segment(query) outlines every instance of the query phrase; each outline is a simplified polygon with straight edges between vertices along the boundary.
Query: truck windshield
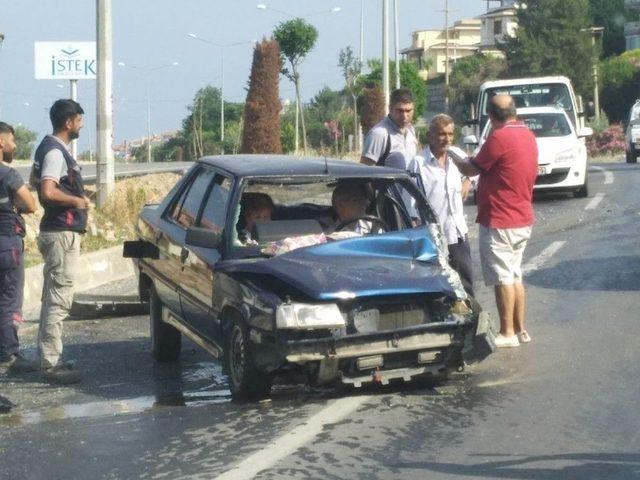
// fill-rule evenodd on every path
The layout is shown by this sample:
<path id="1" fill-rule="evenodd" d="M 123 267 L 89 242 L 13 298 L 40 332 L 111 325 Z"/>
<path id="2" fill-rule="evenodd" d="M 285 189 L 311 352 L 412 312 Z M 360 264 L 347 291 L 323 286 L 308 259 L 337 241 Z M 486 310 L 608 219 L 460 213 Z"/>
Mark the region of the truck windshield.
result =
<path id="1" fill-rule="evenodd" d="M 523 121 L 534 134 L 537 138 L 558 137 L 567 136 L 571 134 L 571 129 L 563 113 L 556 114 L 532 114 L 518 115 L 519 120 Z"/>
<path id="2" fill-rule="evenodd" d="M 560 83 L 552 83 L 550 84 L 534 84 L 507 86 L 488 88 L 484 93 L 482 101 L 481 110 L 483 118 L 487 116 L 487 107 L 489 99 L 495 95 L 500 94 L 507 94 L 512 96 L 517 108 L 528 107 L 551 106 L 562 108 L 568 113 L 570 118 L 572 118 L 573 104 L 567 85 Z"/>

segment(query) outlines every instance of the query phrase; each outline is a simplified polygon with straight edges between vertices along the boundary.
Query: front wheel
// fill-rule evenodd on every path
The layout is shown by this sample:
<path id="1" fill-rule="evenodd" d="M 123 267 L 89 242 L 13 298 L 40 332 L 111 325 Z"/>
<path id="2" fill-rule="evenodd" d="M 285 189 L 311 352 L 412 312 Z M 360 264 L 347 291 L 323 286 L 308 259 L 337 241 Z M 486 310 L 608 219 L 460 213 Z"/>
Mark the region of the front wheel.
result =
<path id="1" fill-rule="evenodd" d="M 583 185 L 573 193 L 574 197 L 577 198 L 584 198 L 588 197 L 589 192 L 588 189 L 588 180 L 586 174 L 585 175 L 585 180 Z"/>
<path id="2" fill-rule="evenodd" d="M 150 327 L 151 347 L 153 358 L 159 362 L 166 362 L 178 360 L 181 350 L 181 333 L 174 327 L 168 324 L 163 321 L 163 312 L 165 308 L 156 291 L 155 286 L 151 286 L 149 303 L 150 309 Z"/>
<path id="3" fill-rule="evenodd" d="M 234 320 L 226 336 L 225 349 L 225 361 L 229 387 L 233 398 L 240 400 L 254 400 L 267 397 L 271 389 L 271 376 L 257 369 L 254 362 L 247 328 L 241 320 Z"/>

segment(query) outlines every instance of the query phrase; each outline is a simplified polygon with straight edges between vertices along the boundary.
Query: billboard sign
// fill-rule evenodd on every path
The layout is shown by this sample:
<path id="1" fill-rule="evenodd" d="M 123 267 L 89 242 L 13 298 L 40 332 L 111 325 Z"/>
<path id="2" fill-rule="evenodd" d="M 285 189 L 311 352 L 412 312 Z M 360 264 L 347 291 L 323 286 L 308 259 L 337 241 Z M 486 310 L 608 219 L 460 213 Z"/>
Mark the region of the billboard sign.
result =
<path id="1" fill-rule="evenodd" d="M 42 79 L 69 80 L 91 79 L 95 79 L 97 70 L 96 53 L 96 42 L 35 42 L 35 79 Z"/>

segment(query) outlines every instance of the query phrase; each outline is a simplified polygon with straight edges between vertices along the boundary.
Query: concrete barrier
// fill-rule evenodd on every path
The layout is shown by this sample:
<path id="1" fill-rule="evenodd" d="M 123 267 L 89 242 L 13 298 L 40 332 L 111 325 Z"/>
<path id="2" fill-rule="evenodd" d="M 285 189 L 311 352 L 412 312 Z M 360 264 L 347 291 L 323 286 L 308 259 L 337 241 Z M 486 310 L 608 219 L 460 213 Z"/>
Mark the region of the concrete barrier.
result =
<path id="1" fill-rule="evenodd" d="M 79 292 L 89 290 L 104 284 L 125 279 L 135 275 L 134 265 L 131 259 L 122 257 L 122 244 L 114 247 L 80 255 L 75 281 L 75 290 Z M 38 307 L 41 301 L 43 281 L 43 265 L 41 264 L 26 269 L 25 274 L 24 304 L 22 309 L 26 311 Z"/>

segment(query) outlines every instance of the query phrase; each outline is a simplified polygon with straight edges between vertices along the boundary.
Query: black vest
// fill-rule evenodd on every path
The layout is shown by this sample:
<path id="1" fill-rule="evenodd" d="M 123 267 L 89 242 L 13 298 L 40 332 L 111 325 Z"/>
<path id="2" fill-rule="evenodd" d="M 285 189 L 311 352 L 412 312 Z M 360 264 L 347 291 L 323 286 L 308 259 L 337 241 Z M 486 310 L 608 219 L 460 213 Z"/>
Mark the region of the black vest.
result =
<path id="1" fill-rule="evenodd" d="M 81 197 L 85 196 L 80 167 L 64 146 L 57 140 L 51 136 L 46 136 L 36 150 L 32 172 L 32 177 L 37 183 L 39 199 L 44 209 L 44 215 L 40 224 L 40 231 L 73 231 L 82 233 L 86 232 L 87 218 L 87 210 L 50 204 L 43 200 L 41 196 L 41 182 L 42 164 L 47 153 L 54 149 L 59 150 L 64 157 L 67 168 L 67 173 L 59 179 L 58 188 L 67 194 Z"/>
<path id="2" fill-rule="evenodd" d="M 7 236 L 19 235 L 24 236 L 26 231 L 24 219 L 17 211 L 15 205 L 14 198 L 7 185 L 7 176 L 13 170 L 9 167 L 0 163 L 0 235 Z"/>

